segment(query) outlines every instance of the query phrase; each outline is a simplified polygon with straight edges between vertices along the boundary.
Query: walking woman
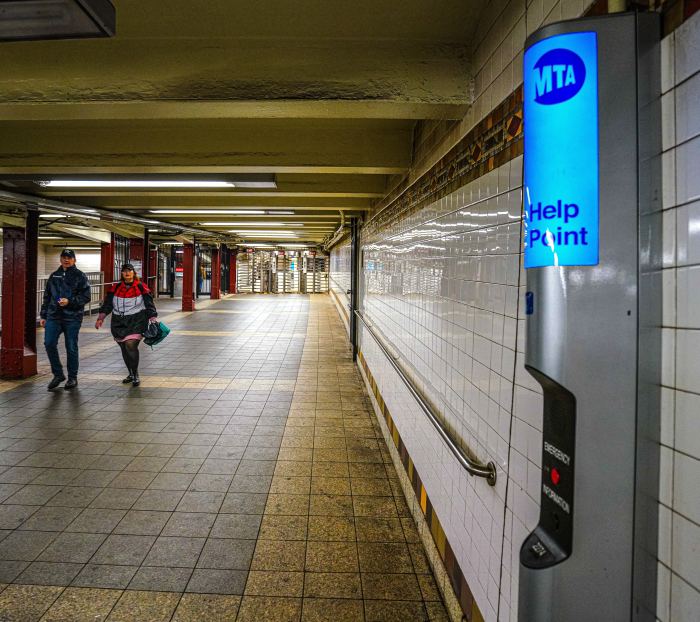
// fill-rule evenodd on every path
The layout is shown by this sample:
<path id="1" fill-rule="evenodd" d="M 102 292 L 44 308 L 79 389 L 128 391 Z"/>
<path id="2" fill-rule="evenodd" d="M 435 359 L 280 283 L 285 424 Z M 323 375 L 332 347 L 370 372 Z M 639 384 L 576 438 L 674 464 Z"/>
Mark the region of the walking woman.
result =
<path id="1" fill-rule="evenodd" d="M 157 311 L 154 304 L 152 294 L 146 285 L 140 281 L 135 272 L 132 264 L 126 262 L 121 269 L 121 281 L 112 286 L 99 310 L 98 318 L 95 325 L 96 330 L 101 327 L 106 316 L 112 313 L 111 331 L 115 341 L 119 343 L 128 372 L 128 376 L 121 382 L 125 384 L 130 383 L 134 386 L 139 386 L 140 380 L 138 373 L 139 357 L 138 347 L 144 332 L 150 322 L 157 322 Z"/>

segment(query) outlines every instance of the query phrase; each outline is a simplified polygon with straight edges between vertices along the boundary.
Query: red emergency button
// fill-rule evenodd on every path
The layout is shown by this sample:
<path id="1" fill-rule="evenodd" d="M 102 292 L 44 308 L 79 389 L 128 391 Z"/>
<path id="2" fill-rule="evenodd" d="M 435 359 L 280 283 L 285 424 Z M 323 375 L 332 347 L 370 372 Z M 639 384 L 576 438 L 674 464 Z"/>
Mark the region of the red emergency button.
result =
<path id="1" fill-rule="evenodd" d="M 552 468 L 550 474 L 550 476 L 552 483 L 557 486 L 560 480 L 560 474 L 556 468 Z"/>

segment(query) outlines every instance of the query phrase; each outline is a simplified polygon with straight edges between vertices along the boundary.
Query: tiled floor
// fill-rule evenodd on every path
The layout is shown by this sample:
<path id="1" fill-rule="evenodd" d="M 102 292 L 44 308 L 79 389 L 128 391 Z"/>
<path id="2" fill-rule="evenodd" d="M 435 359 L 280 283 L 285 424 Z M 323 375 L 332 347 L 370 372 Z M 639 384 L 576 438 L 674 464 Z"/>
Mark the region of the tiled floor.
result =
<path id="1" fill-rule="evenodd" d="M 120 384 L 124 371 L 119 352 L 106 331 L 95 332 L 87 320 L 81 335 L 82 353 L 79 391 L 47 393 L 47 376 L 32 382 L 0 385 L 0 614 L 0 621 L 62 620 L 196 621 L 443 620 L 447 617 L 387 451 L 351 358 L 343 327 L 328 296 L 239 296 L 203 306 L 193 314 L 176 313 L 172 301 L 161 302 L 161 313 L 174 332 L 152 352 L 142 346 L 142 386 L 136 389 Z"/>

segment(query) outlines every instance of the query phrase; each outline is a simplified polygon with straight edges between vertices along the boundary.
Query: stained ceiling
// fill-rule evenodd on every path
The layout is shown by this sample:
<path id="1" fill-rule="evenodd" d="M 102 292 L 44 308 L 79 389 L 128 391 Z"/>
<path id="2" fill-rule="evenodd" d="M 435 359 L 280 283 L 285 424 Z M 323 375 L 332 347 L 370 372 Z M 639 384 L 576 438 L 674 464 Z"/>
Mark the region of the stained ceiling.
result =
<path id="1" fill-rule="evenodd" d="M 387 192 L 390 176 L 405 174 L 411 164 L 415 123 L 423 119 L 461 119 L 469 105 L 471 73 L 467 51 L 485 1 L 458 0 L 430 3 L 420 0 L 296 1 L 268 0 L 264 2 L 116 0 L 117 35 L 110 39 L 0 43 L 0 189 L 185 225 L 239 240 L 278 240 L 274 231 L 285 230 L 304 242 L 321 242 L 347 217 L 361 214 Z M 224 188 L 45 188 L 35 182 L 52 179 L 222 179 L 235 174 L 239 180 L 250 174 L 266 174 L 277 182 L 273 188 L 228 187 Z M 233 209 L 264 213 L 234 214 Z M 239 231 L 259 231 L 253 237 Z"/>

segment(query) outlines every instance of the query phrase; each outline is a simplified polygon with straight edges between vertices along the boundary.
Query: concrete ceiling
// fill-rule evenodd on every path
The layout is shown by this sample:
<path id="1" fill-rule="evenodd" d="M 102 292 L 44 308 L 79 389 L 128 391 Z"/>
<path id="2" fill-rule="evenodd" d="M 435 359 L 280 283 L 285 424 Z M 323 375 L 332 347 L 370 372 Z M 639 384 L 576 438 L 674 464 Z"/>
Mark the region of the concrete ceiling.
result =
<path id="1" fill-rule="evenodd" d="M 249 217 L 225 215 L 157 215 L 160 219 L 196 225 L 217 220 L 290 222 L 302 241 L 319 242 L 339 225 L 342 215 L 359 215 L 386 193 L 388 177 L 405 173 L 411 164 L 414 124 L 421 119 L 460 119 L 470 104 L 470 69 L 467 51 L 485 1 L 449 0 L 435 4 L 419 0 L 359 0 L 352 2 L 318 0 L 247 2 L 229 0 L 148 2 L 141 0 L 117 1 L 117 34 L 113 39 L 0 43 L 0 173 L 2 188 L 83 205 L 146 215 L 155 209 L 258 208 L 273 212 Z M 194 174 L 201 176 L 231 173 L 271 173 L 276 175 L 277 189 L 178 190 L 43 189 L 25 178 L 47 179 L 54 175 L 72 176 Z M 295 212 L 287 217 L 274 214 L 276 208 Z"/>

